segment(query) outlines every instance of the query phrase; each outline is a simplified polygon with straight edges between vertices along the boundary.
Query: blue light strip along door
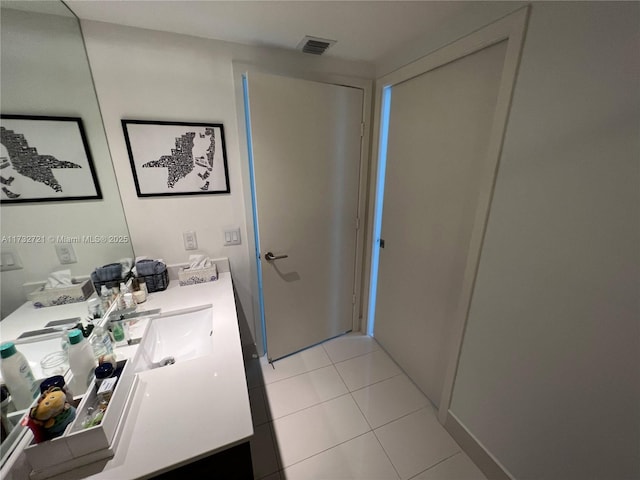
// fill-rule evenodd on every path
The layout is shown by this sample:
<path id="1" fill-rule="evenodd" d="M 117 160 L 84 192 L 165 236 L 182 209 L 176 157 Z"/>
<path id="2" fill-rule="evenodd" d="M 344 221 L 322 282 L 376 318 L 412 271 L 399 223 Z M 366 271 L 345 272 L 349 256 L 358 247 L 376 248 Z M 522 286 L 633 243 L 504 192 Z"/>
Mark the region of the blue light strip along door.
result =
<path id="1" fill-rule="evenodd" d="M 250 179 L 254 234 L 255 248 L 255 259 L 257 266 L 258 295 L 259 301 L 263 351 L 267 353 L 267 344 L 263 293 L 262 276 L 262 272 L 260 258 L 260 248 L 256 191 L 254 169 L 254 161 L 252 135 L 250 118 L 249 90 L 247 74 L 242 74 L 242 80 L 244 103 L 245 124 L 247 143 Z"/>
<path id="2" fill-rule="evenodd" d="M 384 196 L 384 189 L 386 170 L 389 121 L 391 101 L 391 85 L 383 88 L 382 96 L 381 117 L 381 122 L 379 136 L 378 163 L 378 170 L 376 182 L 376 196 L 374 209 L 373 238 L 370 281 L 369 301 L 367 334 L 373 337 L 374 333 L 378 271 L 379 267 L 380 241 Z"/>

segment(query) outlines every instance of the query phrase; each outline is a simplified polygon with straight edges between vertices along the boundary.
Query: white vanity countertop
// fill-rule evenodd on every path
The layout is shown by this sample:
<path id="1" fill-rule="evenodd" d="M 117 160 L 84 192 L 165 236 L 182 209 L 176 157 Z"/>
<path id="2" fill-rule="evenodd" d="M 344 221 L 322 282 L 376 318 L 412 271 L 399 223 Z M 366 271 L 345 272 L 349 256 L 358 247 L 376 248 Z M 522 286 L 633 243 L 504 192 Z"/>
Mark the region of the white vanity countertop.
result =
<path id="1" fill-rule="evenodd" d="M 213 306 L 213 334 L 214 352 L 211 356 L 189 360 L 165 367 L 138 373 L 138 380 L 126 420 L 122 426 L 115 455 L 112 459 L 83 467 L 56 477 L 65 480 L 85 478 L 108 480 L 122 480 L 149 477 L 247 441 L 253 434 L 253 429 L 231 277 L 230 272 L 220 273 L 217 281 L 182 287 L 175 280 L 167 290 L 150 294 L 147 301 L 139 306 L 139 310 L 161 308 L 163 313 L 208 304 Z M 135 347 L 126 347 L 123 352 Z"/>

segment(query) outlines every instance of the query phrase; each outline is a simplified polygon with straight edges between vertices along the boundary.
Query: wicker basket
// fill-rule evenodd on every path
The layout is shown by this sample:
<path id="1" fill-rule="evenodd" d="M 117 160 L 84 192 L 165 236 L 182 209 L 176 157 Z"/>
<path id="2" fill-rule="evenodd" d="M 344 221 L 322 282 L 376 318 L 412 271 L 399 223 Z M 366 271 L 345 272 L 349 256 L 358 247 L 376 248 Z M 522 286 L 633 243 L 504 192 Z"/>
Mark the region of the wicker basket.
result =
<path id="1" fill-rule="evenodd" d="M 130 271 L 124 278 L 120 278 L 108 281 L 93 281 L 94 287 L 99 296 L 101 289 L 103 285 L 107 287 L 107 289 L 111 289 L 114 287 L 119 287 L 122 282 L 126 284 L 133 275 Z"/>
<path id="2" fill-rule="evenodd" d="M 146 284 L 147 290 L 150 293 L 158 291 L 163 291 L 168 287 L 169 283 L 169 279 L 168 270 L 166 268 L 160 273 L 151 275 L 139 276 L 135 277 L 144 280 Z"/>

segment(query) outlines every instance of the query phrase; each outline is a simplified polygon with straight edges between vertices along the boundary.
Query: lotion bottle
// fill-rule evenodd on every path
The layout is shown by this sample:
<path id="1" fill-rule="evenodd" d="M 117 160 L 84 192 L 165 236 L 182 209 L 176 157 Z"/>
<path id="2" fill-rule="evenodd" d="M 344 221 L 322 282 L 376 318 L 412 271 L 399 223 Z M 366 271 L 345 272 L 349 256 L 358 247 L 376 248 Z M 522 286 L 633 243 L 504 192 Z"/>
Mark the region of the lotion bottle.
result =
<path id="1" fill-rule="evenodd" d="M 18 352 L 13 342 L 6 342 L 0 346 L 0 356 L 2 360 L 0 366 L 3 379 L 11 395 L 13 403 L 17 410 L 21 410 L 29 408 L 35 398 L 38 394 L 38 386 L 28 362 L 22 353 Z"/>
<path id="2" fill-rule="evenodd" d="M 68 335 L 69 339 L 69 348 L 68 352 L 69 358 L 69 366 L 74 378 L 74 382 L 86 388 L 89 384 L 92 378 L 93 372 L 97 363 L 94 356 L 92 347 L 88 341 L 83 336 L 82 331 L 78 329 L 70 330 Z"/>

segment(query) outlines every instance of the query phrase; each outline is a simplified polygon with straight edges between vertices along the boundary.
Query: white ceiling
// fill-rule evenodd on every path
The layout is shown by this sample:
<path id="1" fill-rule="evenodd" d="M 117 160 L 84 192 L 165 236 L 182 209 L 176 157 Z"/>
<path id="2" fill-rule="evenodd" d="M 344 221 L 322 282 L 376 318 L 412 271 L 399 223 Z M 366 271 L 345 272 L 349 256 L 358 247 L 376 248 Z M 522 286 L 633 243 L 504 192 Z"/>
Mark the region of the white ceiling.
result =
<path id="1" fill-rule="evenodd" d="M 234 42 L 245 44 L 295 49 L 306 34 L 338 41 L 324 55 L 347 59 L 374 62 L 430 29 L 440 28 L 467 8 L 479 7 L 480 2 L 436 1 L 211 1 L 95 0 L 66 0 L 65 2 L 79 18 Z"/>

